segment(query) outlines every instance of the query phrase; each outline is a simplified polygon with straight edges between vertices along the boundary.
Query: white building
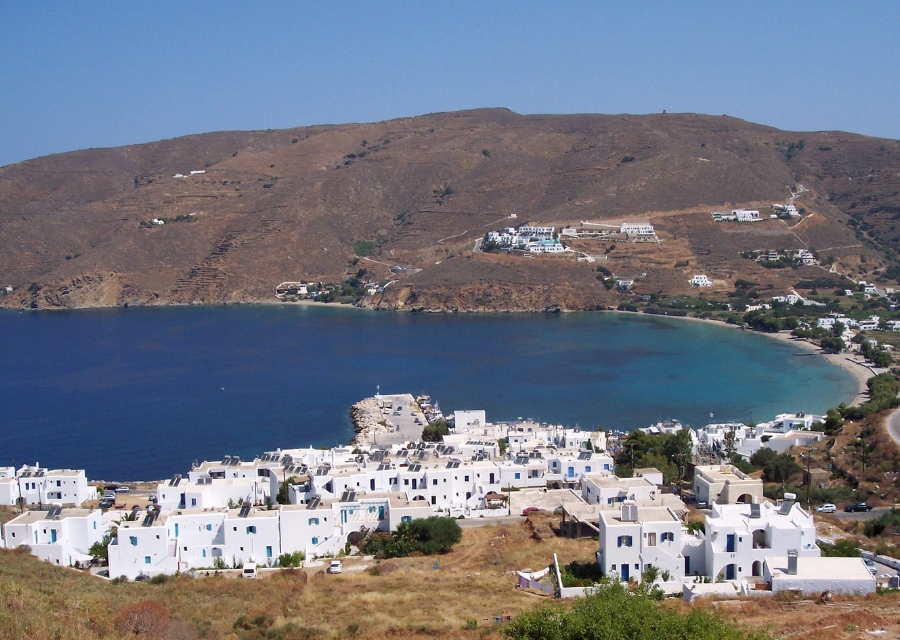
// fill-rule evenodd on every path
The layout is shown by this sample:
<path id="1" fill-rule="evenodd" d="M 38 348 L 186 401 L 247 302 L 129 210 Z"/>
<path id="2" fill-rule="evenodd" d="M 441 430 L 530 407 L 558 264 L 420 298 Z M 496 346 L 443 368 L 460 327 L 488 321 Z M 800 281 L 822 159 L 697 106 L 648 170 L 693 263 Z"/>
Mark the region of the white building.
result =
<path id="1" fill-rule="evenodd" d="M 3 540 L 5 548 L 12 549 L 25 544 L 30 547 L 31 553 L 44 561 L 63 566 L 72 566 L 90 561 L 89 549 L 93 544 L 101 541 L 107 530 L 102 518 L 102 512 L 98 509 L 91 510 L 53 506 L 49 511 L 35 510 L 26 512 L 3 525 Z"/>
<path id="2" fill-rule="evenodd" d="M 456 410 L 453 415 L 453 427 L 456 432 L 465 431 L 466 432 L 483 428 L 487 425 L 486 414 L 484 410 Z"/>
<path id="3" fill-rule="evenodd" d="M 870 573 L 862 558 L 820 557 L 801 557 L 797 554 L 765 558 L 763 576 L 766 582 L 771 583 L 771 590 L 775 593 L 784 591 L 797 592 L 807 596 L 816 596 L 826 591 L 830 591 L 837 594 L 866 595 L 876 592 L 876 577 Z"/>
<path id="4" fill-rule="evenodd" d="M 552 239 L 554 231 L 554 227 L 550 226 L 533 226 L 529 224 L 524 224 L 517 229 L 518 235 L 531 238 Z"/>
<path id="5" fill-rule="evenodd" d="M 713 282 L 705 275 L 694 275 L 692 279 L 688 283 L 693 287 L 709 287 L 713 286 Z"/>
<path id="6" fill-rule="evenodd" d="M 801 557 L 819 557 L 820 551 L 816 544 L 816 531 L 813 518 L 790 498 L 778 506 L 767 501 L 760 504 L 712 504 L 712 514 L 706 518 L 706 530 L 704 538 L 705 558 L 705 575 L 715 578 L 721 575 L 725 580 L 736 580 L 755 577 L 763 577 L 763 564 L 768 557 L 786 556 L 790 550 L 796 550 Z"/>
<path id="7" fill-rule="evenodd" d="M 622 478 L 606 473 L 585 474 L 582 484 L 582 498 L 586 503 L 604 506 L 612 506 L 626 501 L 645 500 L 653 500 L 659 493 L 659 487 L 649 479 L 644 477 Z"/>
<path id="8" fill-rule="evenodd" d="M 0 504 L 10 506 L 17 505 L 21 496 L 25 505 L 46 505 L 79 506 L 86 501 L 97 498 L 96 490 L 89 486 L 84 470 L 55 469 L 51 470 L 40 467 L 37 462 L 34 466 L 24 465 L 16 472 L 10 467 L 0 468 Z"/>
<path id="9" fill-rule="evenodd" d="M 567 250 L 558 240 L 539 240 L 532 242 L 528 242 L 525 247 L 526 250 L 533 253 L 546 253 L 550 254 L 555 253 L 561 253 Z"/>
<path id="10" fill-rule="evenodd" d="M 755 210 L 733 209 L 731 215 L 739 222 L 751 222 L 760 221 L 761 219 L 759 210 Z"/>
<path id="11" fill-rule="evenodd" d="M 684 577 L 685 559 L 682 553 L 682 522 L 670 507 L 640 507 L 630 502 L 624 502 L 620 511 L 601 509 L 599 519 L 599 546 L 597 561 L 604 576 L 616 576 L 623 581 L 634 580 L 640 581 L 642 572 L 651 565 L 674 580 Z"/>
<path id="12" fill-rule="evenodd" d="M 653 225 L 637 223 L 623 223 L 620 227 L 620 233 L 625 235 L 646 236 L 651 236 L 655 234 Z"/>
<path id="13" fill-rule="evenodd" d="M 759 503 L 763 498 L 763 484 L 761 479 L 755 479 L 751 478 L 732 465 L 697 465 L 694 470 L 694 493 L 698 502 L 713 504 Z"/>

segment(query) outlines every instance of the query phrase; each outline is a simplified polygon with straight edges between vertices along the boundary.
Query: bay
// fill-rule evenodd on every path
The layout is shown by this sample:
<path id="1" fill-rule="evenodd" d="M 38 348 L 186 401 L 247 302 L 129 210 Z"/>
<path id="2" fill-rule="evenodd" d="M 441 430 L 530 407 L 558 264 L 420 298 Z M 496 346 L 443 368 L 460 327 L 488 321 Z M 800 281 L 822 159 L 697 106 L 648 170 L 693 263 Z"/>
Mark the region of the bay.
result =
<path id="1" fill-rule="evenodd" d="M 613 313 L 444 315 L 380 313 L 324 306 L 260 305 L 0 313 L 0 465 L 37 461 L 48 467 L 86 468 L 89 478 L 126 480 L 160 478 L 189 469 L 192 460 L 218 459 L 225 455 L 251 456 L 276 447 L 330 446 L 349 442 L 354 434 L 348 412 L 352 403 L 376 393 L 430 393 L 446 412 L 458 409 L 484 409 L 492 422 L 523 417 L 575 426 L 630 430 L 669 417 L 696 426 L 715 420 L 765 420 L 787 411 L 821 412 L 855 396 L 857 386 L 851 375 L 817 357 L 797 357 L 798 347 L 734 328 L 686 320 Z"/>

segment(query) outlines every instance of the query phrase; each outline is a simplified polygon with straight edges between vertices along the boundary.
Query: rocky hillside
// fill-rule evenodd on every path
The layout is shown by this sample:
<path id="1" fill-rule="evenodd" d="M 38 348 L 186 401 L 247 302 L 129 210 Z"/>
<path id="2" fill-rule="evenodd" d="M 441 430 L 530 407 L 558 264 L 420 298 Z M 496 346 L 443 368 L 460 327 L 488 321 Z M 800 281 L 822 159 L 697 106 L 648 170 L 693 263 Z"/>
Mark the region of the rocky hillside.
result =
<path id="1" fill-rule="evenodd" d="M 809 248 L 834 257 L 835 269 L 853 277 L 896 281 L 900 209 L 900 143 L 844 133 L 790 133 L 728 117 L 687 114 L 523 116 L 498 108 L 360 124 L 249 132 L 217 132 L 122 148 L 88 150 L 45 157 L 0 168 L 0 284 L 15 288 L 0 300 L 0 306 L 41 308 L 187 303 L 232 303 L 272 300 L 276 285 L 284 281 L 339 281 L 365 267 L 369 277 L 398 281 L 365 303 L 387 309 L 448 310 L 593 309 L 615 303 L 617 296 L 598 279 L 598 265 L 619 277 L 635 277 L 637 290 L 673 294 L 690 291 L 687 281 L 696 273 L 707 273 L 721 292 L 743 277 L 783 291 L 798 280 L 823 274 L 822 268 L 764 269 L 741 252 Z M 651 221 L 661 242 L 646 244 L 577 240 L 571 248 L 599 257 L 598 262 L 577 261 L 574 254 L 530 259 L 473 252 L 475 241 L 489 230 L 527 221 L 577 227 L 584 221 L 617 223 L 626 220 Z M 710 211 L 740 206 L 755 206 L 767 219 L 773 203 L 786 202 L 798 183 L 808 189 L 794 202 L 803 212 L 802 220 L 768 220 L 754 224 L 714 223 Z M 350 266 L 357 253 L 369 253 L 359 265 Z M 398 275 L 396 267 L 414 267 Z"/>

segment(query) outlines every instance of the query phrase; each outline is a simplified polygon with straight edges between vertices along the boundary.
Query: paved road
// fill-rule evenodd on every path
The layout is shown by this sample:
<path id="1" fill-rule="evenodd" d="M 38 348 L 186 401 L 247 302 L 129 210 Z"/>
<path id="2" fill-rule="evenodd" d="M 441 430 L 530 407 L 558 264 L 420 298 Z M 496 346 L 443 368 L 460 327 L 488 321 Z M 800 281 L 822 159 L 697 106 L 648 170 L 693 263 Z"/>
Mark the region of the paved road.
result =
<path id="1" fill-rule="evenodd" d="M 845 512 L 840 510 L 835 513 L 830 515 L 842 520 L 852 520 L 863 521 L 875 518 L 889 511 L 889 508 L 875 508 L 871 511 L 867 512 Z"/>
<path id="2" fill-rule="evenodd" d="M 886 424 L 888 433 L 893 440 L 900 446 L 900 410 L 896 410 L 887 417 Z"/>

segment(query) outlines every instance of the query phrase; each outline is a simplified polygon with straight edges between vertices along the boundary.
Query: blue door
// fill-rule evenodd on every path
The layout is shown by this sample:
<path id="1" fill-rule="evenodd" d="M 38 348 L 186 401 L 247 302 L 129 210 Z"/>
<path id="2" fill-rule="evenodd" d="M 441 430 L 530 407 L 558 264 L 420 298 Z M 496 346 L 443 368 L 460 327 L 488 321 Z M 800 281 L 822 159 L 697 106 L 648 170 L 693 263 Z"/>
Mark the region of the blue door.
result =
<path id="1" fill-rule="evenodd" d="M 732 553 L 735 552 L 735 534 L 728 534 L 726 541 L 726 552 Z"/>
<path id="2" fill-rule="evenodd" d="M 726 580 L 735 580 L 735 564 L 730 564 L 726 566 Z"/>
<path id="3" fill-rule="evenodd" d="M 630 573 L 629 572 L 630 566 L 627 562 L 621 565 L 621 579 L 624 581 L 628 581 L 630 577 Z"/>
<path id="4" fill-rule="evenodd" d="M 51 543 L 56 543 L 57 541 L 57 530 L 53 529 L 50 530 Z"/>

